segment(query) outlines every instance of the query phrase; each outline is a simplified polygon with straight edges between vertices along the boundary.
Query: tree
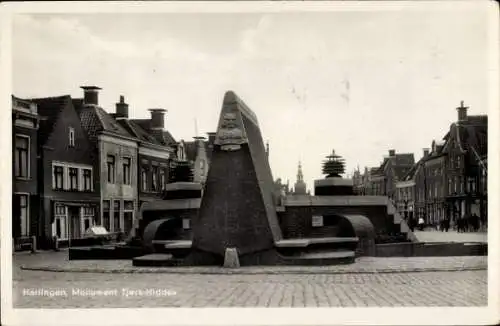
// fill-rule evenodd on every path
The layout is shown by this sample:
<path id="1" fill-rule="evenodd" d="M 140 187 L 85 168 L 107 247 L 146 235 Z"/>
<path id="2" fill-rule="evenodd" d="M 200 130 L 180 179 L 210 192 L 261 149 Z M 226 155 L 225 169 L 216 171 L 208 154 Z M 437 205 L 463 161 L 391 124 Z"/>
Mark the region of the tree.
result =
<path id="1" fill-rule="evenodd" d="M 193 180 L 193 172 L 192 165 L 190 162 L 186 161 L 177 161 L 174 166 L 172 173 L 171 183 L 172 182 L 192 182 Z"/>
<path id="2" fill-rule="evenodd" d="M 342 173 L 343 175 L 345 171 L 345 160 L 340 156 L 336 154 L 334 150 L 332 150 L 332 154 L 331 154 L 325 158 L 327 159 L 323 161 L 322 173 L 328 178 L 331 177 L 341 177 Z"/>

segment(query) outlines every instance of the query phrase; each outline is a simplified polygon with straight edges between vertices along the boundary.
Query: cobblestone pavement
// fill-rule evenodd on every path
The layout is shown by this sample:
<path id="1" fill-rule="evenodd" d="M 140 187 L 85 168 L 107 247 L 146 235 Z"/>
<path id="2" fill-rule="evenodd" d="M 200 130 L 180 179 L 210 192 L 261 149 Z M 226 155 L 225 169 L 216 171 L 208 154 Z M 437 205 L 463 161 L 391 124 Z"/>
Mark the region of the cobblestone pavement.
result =
<path id="1" fill-rule="evenodd" d="M 188 273 L 203 274 L 287 274 L 299 273 L 303 274 L 363 273 L 404 272 L 474 270 L 487 269 L 487 256 L 439 257 L 358 257 L 355 263 L 346 265 L 320 266 L 292 266 L 244 267 L 235 270 L 218 267 L 183 267 L 157 268 L 133 267 L 131 260 L 90 260 L 68 261 L 66 252 L 45 252 L 33 255 L 27 254 L 14 255 L 14 266 L 37 270 L 64 272 L 90 272 L 113 273 L 175 273 L 184 274 Z"/>
<path id="2" fill-rule="evenodd" d="M 485 306 L 487 302 L 487 271 L 435 272 L 379 274 L 328 274 L 240 275 L 158 274 L 64 273 L 33 271 L 23 271 L 15 276 L 13 294 L 14 308 L 64 308 L 171 307 L 377 307 L 436 306 Z M 52 296 L 42 291 L 52 291 Z M 96 289 L 103 292 L 95 293 Z"/>
<path id="3" fill-rule="evenodd" d="M 476 232 L 478 233 L 471 232 L 459 233 L 456 231 L 443 232 L 439 231 L 417 231 L 417 229 L 414 233 L 418 240 L 422 242 L 487 242 L 487 232 Z"/>
<path id="4" fill-rule="evenodd" d="M 438 272 L 400 273 L 332 273 L 327 269 L 313 274 L 271 274 L 221 275 L 196 273 L 196 269 L 184 274 L 160 273 L 122 274 L 102 273 L 53 272 L 22 270 L 20 266 L 31 261 L 51 259 L 64 261 L 64 254 L 42 254 L 35 255 L 14 255 L 13 276 L 13 292 L 14 308 L 52 308 L 147 307 L 371 307 L 440 306 L 485 306 L 487 302 L 487 270 Z M 470 258 L 470 265 L 475 258 L 477 262 L 487 257 L 438 257 L 443 260 Z M 363 261 L 365 265 L 381 263 L 377 258 Z"/>

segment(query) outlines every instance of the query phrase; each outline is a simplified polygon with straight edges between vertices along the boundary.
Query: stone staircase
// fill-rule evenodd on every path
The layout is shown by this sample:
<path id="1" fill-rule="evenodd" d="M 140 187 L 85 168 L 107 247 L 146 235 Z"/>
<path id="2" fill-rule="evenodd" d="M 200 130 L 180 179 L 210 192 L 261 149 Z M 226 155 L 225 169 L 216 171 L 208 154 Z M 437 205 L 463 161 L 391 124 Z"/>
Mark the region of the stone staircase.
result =
<path id="1" fill-rule="evenodd" d="M 410 229 L 408 225 L 404 219 L 401 215 L 397 210 L 395 205 L 393 201 L 389 199 L 387 205 L 387 214 L 393 217 L 393 221 L 395 225 L 399 225 L 399 231 L 404 234 L 406 235 L 407 240 L 411 241 L 412 242 L 419 242 L 419 241 L 415 235 Z"/>

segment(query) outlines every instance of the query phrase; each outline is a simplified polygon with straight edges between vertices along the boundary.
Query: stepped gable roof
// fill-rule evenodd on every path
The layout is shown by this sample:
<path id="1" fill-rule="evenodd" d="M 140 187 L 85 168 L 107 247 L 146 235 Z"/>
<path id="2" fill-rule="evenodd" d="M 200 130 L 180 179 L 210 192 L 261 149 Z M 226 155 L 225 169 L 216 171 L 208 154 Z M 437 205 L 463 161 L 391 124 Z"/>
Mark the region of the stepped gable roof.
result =
<path id="1" fill-rule="evenodd" d="M 52 132 L 59 115 L 63 110 L 63 109 L 69 105 L 72 105 L 72 101 L 70 95 L 62 95 L 64 96 L 41 98 L 34 98 L 28 100 L 37 104 L 38 113 L 41 118 L 40 124 L 38 132 L 38 140 L 41 145 L 45 144 Z"/>
<path id="2" fill-rule="evenodd" d="M 99 133 L 103 131 L 126 137 L 135 137 L 132 135 L 114 119 L 105 110 L 100 107 L 93 105 L 83 105 L 83 101 L 73 101 L 73 103 L 77 105 L 76 109 L 79 114 L 80 119 L 82 126 L 88 134 L 91 141 L 97 141 L 97 137 Z"/>

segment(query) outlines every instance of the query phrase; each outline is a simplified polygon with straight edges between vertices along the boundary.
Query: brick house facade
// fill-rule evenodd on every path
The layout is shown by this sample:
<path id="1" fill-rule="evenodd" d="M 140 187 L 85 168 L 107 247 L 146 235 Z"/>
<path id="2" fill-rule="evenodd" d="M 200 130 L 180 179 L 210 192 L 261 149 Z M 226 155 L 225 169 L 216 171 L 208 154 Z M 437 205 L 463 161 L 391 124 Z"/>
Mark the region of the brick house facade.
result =
<path id="1" fill-rule="evenodd" d="M 447 184 L 448 190 L 446 200 L 447 206 L 446 213 L 454 223 L 459 218 L 474 214 L 480 217 L 483 225 L 487 223 L 487 167 L 485 162 L 487 158 L 487 115 L 467 116 L 468 107 L 464 107 L 462 102 L 461 106 L 457 108 L 458 114 L 457 122 L 451 124 L 449 131 L 444 138 L 446 142 L 443 151 L 446 155 L 446 168 Z"/>
<path id="2" fill-rule="evenodd" d="M 92 145 L 91 151 L 96 158 L 95 162 L 98 164 L 97 173 L 100 198 L 100 210 L 98 214 L 97 224 L 104 226 L 109 232 L 118 232 L 127 234 L 133 228 L 134 222 L 138 215 L 138 178 L 137 174 L 138 168 L 138 139 L 132 136 L 98 104 L 98 92 L 101 88 L 90 86 L 92 87 L 84 87 L 84 98 L 75 100 L 81 123 Z"/>
<path id="3" fill-rule="evenodd" d="M 393 200 L 396 200 L 396 183 L 401 180 L 410 170 L 415 163 L 413 154 L 409 153 L 398 153 L 392 149 L 389 152 L 389 156 L 385 157 L 380 167 L 370 170 L 369 190 L 367 191 L 370 195 L 383 196 L 387 196 Z M 365 186 L 364 189 L 369 188 Z"/>
<path id="4" fill-rule="evenodd" d="M 47 247 L 51 245 L 53 237 L 57 237 L 60 241 L 69 243 L 72 239 L 81 238 L 89 227 L 95 224 L 99 205 L 98 182 L 96 178 L 96 157 L 92 154 L 90 141 L 81 126 L 79 118 L 69 95 L 56 97 L 33 99 L 32 101 L 37 104 L 39 113 L 42 119 L 40 124 L 38 141 L 38 178 L 40 198 L 40 205 L 39 222 L 37 233 L 42 247 Z"/>
<path id="5" fill-rule="evenodd" d="M 37 234 L 39 205 L 40 201 L 38 190 L 38 179 L 37 158 L 39 118 L 37 107 L 35 103 L 17 98 L 12 95 L 12 155 L 13 159 L 12 176 L 12 236 L 16 246 L 24 239 Z"/>
<path id="6" fill-rule="evenodd" d="M 124 102 L 124 97 L 120 95 L 120 100 L 116 105 L 116 110 L 115 114 L 111 114 L 120 125 L 132 136 L 138 140 L 137 186 L 138 200 L 138 208 L 141 209 L 142 203 L 161 199 L 163 191 L 170 178 L 172 162 L 175 158 L 174 148 L 175 140 L 168 131 L 164 130 L 165 110 L 161 109 L 150 109 L 151 115 L 151 119 L 130 119 L 128 113 L 128 104 Z"/>

